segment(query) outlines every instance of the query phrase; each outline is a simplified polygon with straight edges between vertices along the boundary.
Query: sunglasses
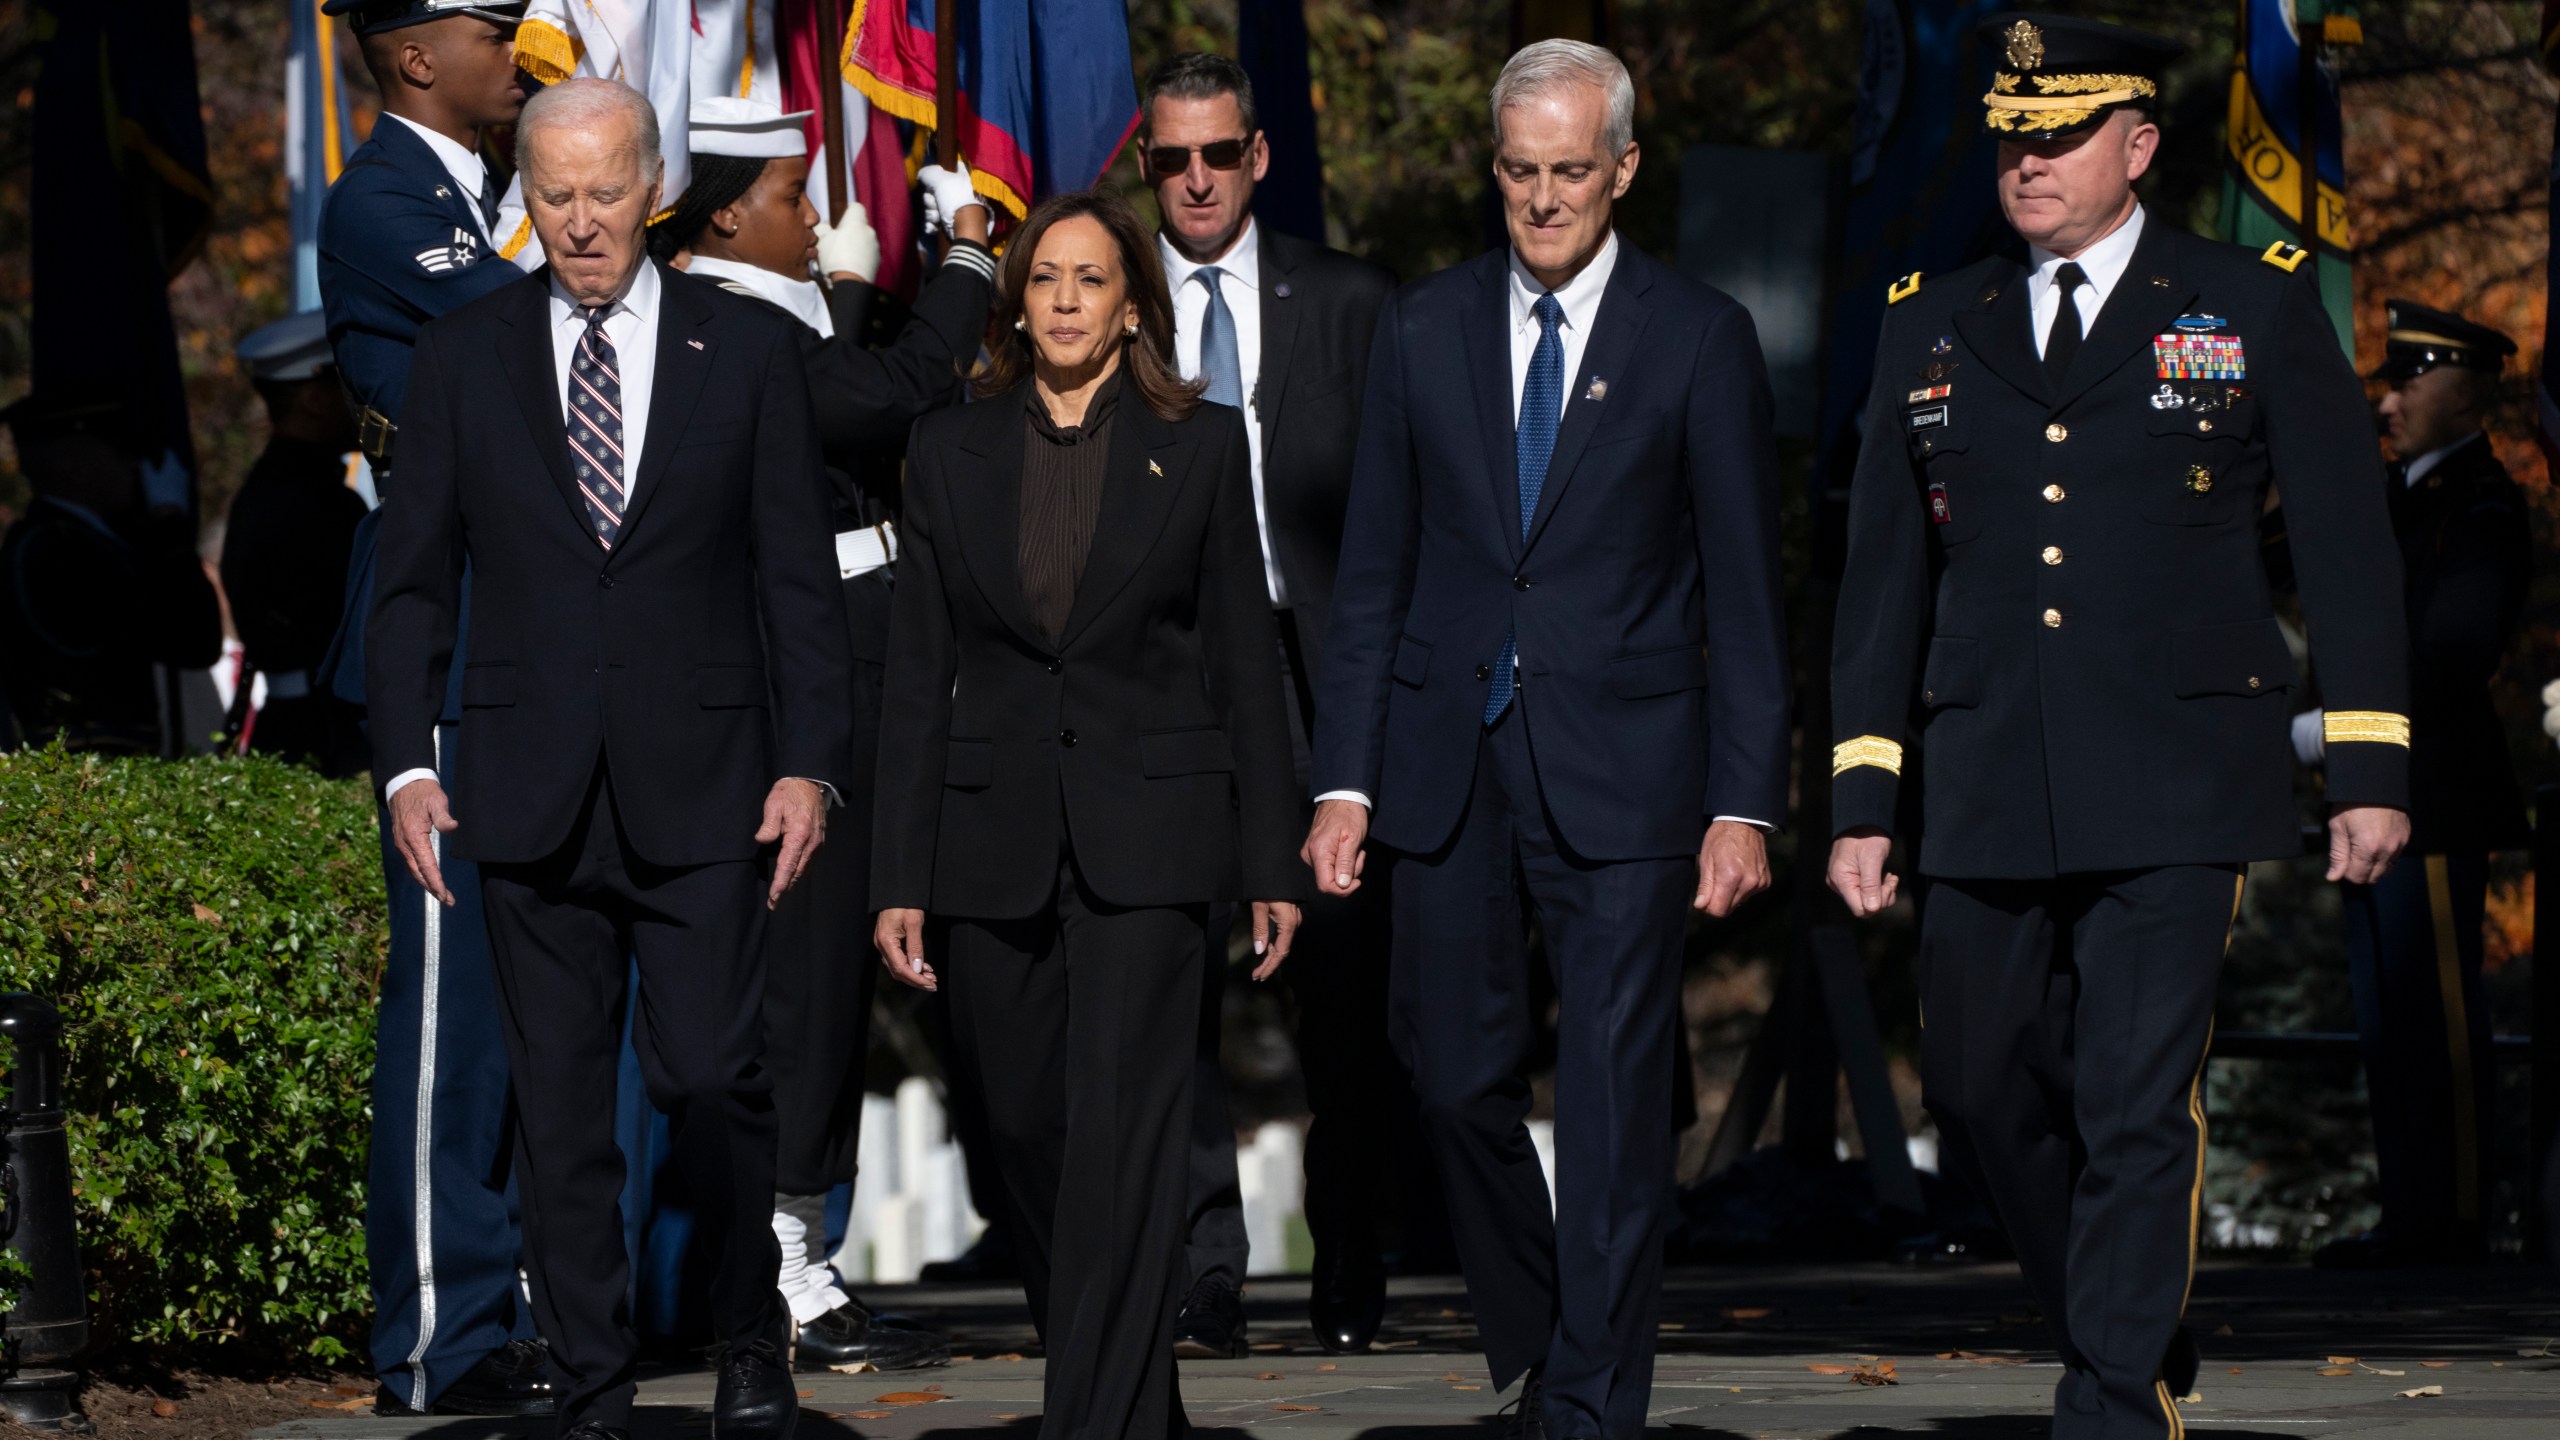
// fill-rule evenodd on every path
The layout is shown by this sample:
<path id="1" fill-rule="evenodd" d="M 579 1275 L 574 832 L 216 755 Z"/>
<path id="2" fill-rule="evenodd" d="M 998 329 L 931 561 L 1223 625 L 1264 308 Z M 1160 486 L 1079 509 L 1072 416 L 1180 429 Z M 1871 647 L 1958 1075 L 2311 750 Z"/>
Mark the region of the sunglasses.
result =
<path id="1" fill-rule="evenodd" d="M 1199 146 L 1150 146 L 1143 152 L 1150 172 L 1161 177 L 1186 172 L 1195 152 L 1210 169 L 1223 171 L 1236 169 L 1242 164 L 1252 137 L 1219 141 Z"/>

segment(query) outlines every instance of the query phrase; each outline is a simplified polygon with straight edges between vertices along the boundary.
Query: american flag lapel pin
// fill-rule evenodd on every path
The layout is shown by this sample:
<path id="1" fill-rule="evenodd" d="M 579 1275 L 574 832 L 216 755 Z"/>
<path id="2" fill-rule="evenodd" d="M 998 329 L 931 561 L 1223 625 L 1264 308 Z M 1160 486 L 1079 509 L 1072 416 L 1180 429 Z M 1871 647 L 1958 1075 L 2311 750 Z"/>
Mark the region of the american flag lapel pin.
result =
<path id="1" fill-rule="evenodd" d="M 1604 401 L 1608 389 L 1608 385 L 1605 379 L 1595 377 L 1590 383 L 1586 392 L 1586 398 L 1595 402 Z"/>
<path id="2" fill-rule="evenodd" d="M 1161 477 L 1164 473 L 1161 468 L 1160 464 L 1156 461 L 1151 459 L 1147 464 L 1151 474 Z"/>
<path id="3" fill-rule="evenodd" d="M 688 339 L 686 343 L 690 346 L 698 351 L 705 350 L 704 343 L 698 339 Z"/>

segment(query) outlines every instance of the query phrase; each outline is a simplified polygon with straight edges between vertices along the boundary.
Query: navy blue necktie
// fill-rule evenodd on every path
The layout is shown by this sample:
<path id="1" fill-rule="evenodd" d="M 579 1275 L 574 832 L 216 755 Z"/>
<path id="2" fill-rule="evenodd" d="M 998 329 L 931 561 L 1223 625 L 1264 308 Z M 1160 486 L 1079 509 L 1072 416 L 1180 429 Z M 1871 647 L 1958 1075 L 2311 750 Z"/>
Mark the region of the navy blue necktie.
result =
<path id="1" fill-rule="evenodd" d="M 1530 531 L 1558 433 L 1564 386 L 1563 348 L 1560 340 L 1561 306 L 1551 292 L 1539 297 L 1532 308 L 1541 330 L 1523 385 L 1515 438 L 1516 469 L 1521 529 L 1524 541 Z M 1512 700 L 1516 685 L 1517 649 L 1516 632 L 1507 633 L 1494 668 L 1483 717 L 1488 727 L 1497 721 Z"/>

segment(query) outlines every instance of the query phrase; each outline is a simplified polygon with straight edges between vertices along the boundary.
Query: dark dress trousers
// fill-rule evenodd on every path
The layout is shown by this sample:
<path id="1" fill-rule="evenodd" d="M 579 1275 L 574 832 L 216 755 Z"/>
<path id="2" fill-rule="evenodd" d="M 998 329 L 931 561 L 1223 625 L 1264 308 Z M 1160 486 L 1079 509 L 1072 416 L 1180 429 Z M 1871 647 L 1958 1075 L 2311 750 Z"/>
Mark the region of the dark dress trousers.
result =
<path id="1" fill-rule="evenodd" d="M 2401 561 L 2411 652 L 2411 853 L 2375 886 L 2345 886 L 2343 916 L 2374 1123 L 2384 1226 L 2399 1239 L 2478 1238 L 2488 1191 L 2494 1065 L 2482 967 L 2489 852 L 2529 845 L 2531 832 L 2490 685 L 2515 636 L 2532 571 L 2530 509 L 2483 434 L 2462 445 L 2410 485 L 2395 464 L 2386 483 Z"/>
<path id="2" fill-rule="evenodd" d="M 1403 289 L 1382 315 L 1370 369 L 1317 707 L 1313 789 L 1371 796 L 1371 840 L 1394 853 L 1394 1031 L 1411 1070 L 1496 1386 L 1543 1364 L 1548 1434 L 1632 1440 L 1642 1431 L 1653 1366 L 1663 1230 L 1673 1198 L 1671 1086 L 1679 961 L 1699 847 L 1711 816 L 1776 820 L 1786 805 L 1789 687 L 1778 571 L 1778 488 L 1766 374 L 1750 316 L 1731 299 L 1621 244 L 1577 370 L 1565 376 L 1560 427 L 1525 539 L 1516 466 L 1508 252 L 1496 251 Z M 1533 1022 L 1522 958 L 1529 914 L 1540 923 L 1559 999 L 1555 1213 L 1526 1127 Z M 1516 629 L 1521 677 L 1516 698 L 1489 730 L 1484 719 L 1493 665 Z"/>
<path id="3" fill-rule="evenodd" d="M 529 278 L 423 330 L 402 425 L 401 484 L 387 503 L 367 657 L 377 776 L 431 764 L 464 563 L 475 575 L 472 653 L 465 676 L 449 850 L 479 861 L 521 1119 L 516 1153 L 534 1311 L 561 1378 L 560 1425 L 627 1423 L 636 1340 L 629 1323 L 614 1095 L 629 963 L 639 964 L 634 1043 L 652 1101 L 675 1121 L 677 1153 L 713 1263 L 712 1319 L 725 1339 L 758 1338 L 777 1322 L 773 1109 L 762 1052 L 763 861 L 754 838 L 770 786 L 786 775 L 849 787 L 848 650 L 827 528 L 827 494 L 795 326 L 714 286 L 662 269 L 649 411 L 625 422 L 646 439 L 617 542 L 608 551 L 595 536 L 570 468 L 545 281 Z"/>
<path id="4" fill-rule="evenodd" d="M 767 929 L 766 1038 L 779 1130 L 778 1189 L 786 1195 L 818 1194 L 855 1178 L 863 1094 L 862 1078 L 877 965 L 872 949 L 869 886 L 872 797 L 891 597 L 891 571 L 883 567 L 840 580 L 843 622 L 851 645 L 852 782 L 805 877 L 772 913 Z M 823 335 L 761 299 L 736 290 L 790 321 L 799 337 L 830 487 L 833 533 L 901 523 L 897 451 L 917 417 L 959 400 L 961 365 L 975 354 L 990 310 L 991 286 L 981 268 L 948 262 L 935 272 L 894 344 L 875 350 L 862 343 L 873 286 L 841 281 L 827 293 L 833 336 Z"/>
<path id="5" fill-rule="evenodd" d="M 920 421 L 912 442 L 879 769 L 872 902 L 929 912 L 926 948 L 950 1003 L 958 1085 L 982 1105 L 1003 1186 L 1000 1206 L 1049 1355 L 1042 1423 L 1046 1440 L 1156 1440 L 1185 1433 L 1170 1346 L 1181 1284 L 1193 1046 L 1208 906 L 1234 898 L 1295 899 L 1304 889 L 1294 793 L 1241 426 L 1235 410 L 1204 404 L 1182 421 L 1162 420 L 1118 377 L 1087 415 L 1094 434 L 1044 435 L 1029 387 Z"/>
<path id="6" fill-rule="evenodd" d="M 2261 253 L 2204 239 L 2150 215 L 2065 373 L 2049 379 L 2031 324 L 2029 274 L 2007 258 L 1899 286 L 1886 315 L 1850 503 L 1848 558 L 1834 642 L 1834 831 L 1886 830 L 1917 847 L 1926 1101 L 1946 1140 L 1975 1162 L 2063 1353 L 2054 1434 L 2062 1440 L 2176 1433 L 2195 1352 L 2181 1334 L 2205 1144 L 2198 1090 L 2217 975 L 2245 864 L 2299 853 L 2285 699 L 2296 679 L 2261 561 L 2258 524 L 2270 484 L 2283 487 L 2316 658 L 2333 703 L 2328 800 L 2338 804 L 2406 806 L 2406 639 L 2368 412 L 2307 268 L 2283 245 Z"/>

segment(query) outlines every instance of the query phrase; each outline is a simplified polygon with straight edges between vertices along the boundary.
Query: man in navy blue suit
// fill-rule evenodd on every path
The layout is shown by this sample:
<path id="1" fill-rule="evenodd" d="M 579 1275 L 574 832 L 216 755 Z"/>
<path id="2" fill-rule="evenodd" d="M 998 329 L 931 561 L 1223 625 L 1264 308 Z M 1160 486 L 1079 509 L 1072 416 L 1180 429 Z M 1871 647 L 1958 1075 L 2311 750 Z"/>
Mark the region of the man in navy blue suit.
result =
<path id="1" fill-rule="evenodd" d="M 1673 1084 L 1680 952 L 1689 908 L 1720 917 L 1769 883 L 1763 835 L 1786 805 L 1789 709 L 1770 392 L 1752 320 L 1739 304 L 1620 243 L 1610 213 L 1637 173 L 1630 77 L 1605 49 L 1548 40 L 1513 56 L 1492 92 L 1496 163 L 1510 245 L 1402 290 L 1381 318 L 1369 376 L 1319 703 L 1313 780 L 1319 804 L 1304 854 L 1327 894 L 1360 886 L 1364 843 L 1393 858 L 1393 1028 L 1413 1076 L 1497 1389 L 1526 1374 L 1513 1432 L 1535 1439 L 1638 1440 L 1650 1392 L 1664 1227 L 1674 1194 Z M 1533 1031 L 1522 941 L 1534 914 L 1559 995 L 1554 1207 L 1526 1127 Z"/>
<path id="2" fill-rule="evenodd" d="M 379 998 L 365 1238 L 375 1314 L 371 1343 L 381 1413 L 534 1413 L 552 1408 L 549 1372 L 518 1291 L 519 1217 L 507 1161 L 512 1127 L 508 1071 L 476 866 L 448 858 L 443 874 L 457 904 L 434 906 L 392 851 L 387 823 L 383 839 L 392 943 Z M 383 98 L 383 113 L 329 191 L 321 221 L 317 262 L 330 343 L 360 420 L 360 440 L 384 496 L 396 485 L 398 426 L 419 328 L 525 274 L 500 252 L 510 237 L 492 235 L 501 187 L 477 150 L 482 129 L 514 122 L 522 103 L 512 43 L 523 0 L 466 5 L 450 0 L 330 0 L 323 9 L 353 25 Z M 363 647 L 380 511 L 360 522 L 352 547 L 347 612 L 318 682 L 350 704 L 365 703 Z M 443 718 L 447 738 L 461 718 L 455 692 Z M 449 785 L 453 749 L 438 753 Z"/>

